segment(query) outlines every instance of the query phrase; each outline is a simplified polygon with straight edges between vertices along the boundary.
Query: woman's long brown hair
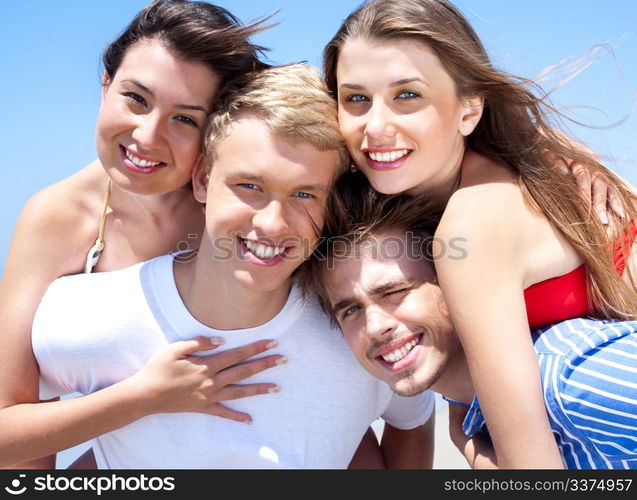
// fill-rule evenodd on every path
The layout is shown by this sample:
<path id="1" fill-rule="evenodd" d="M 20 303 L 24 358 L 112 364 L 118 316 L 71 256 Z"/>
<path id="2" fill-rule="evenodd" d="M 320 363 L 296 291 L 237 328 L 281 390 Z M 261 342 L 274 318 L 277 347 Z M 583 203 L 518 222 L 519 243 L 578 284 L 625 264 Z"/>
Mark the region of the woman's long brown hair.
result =
<path id="1" fill-rule="evenodd" d="M 617 245 L 617 237 L 629 231 L 629 222 L 637 220 L 635 196 L 616 175 L 597 161 L 594 155 L 575 147 L 558 129 L 558 119 L 564 118 L 551 104 L 539 86 L 530 80 L 516 77 L 494 68 L 478 36 L 463 15 L 446 0 L 373 0 L 363 4 L 348 17 L 326 48 L 324 54 L 324 75 L 333 97 L 337 97 L 336 69 L 341 48 L 348 39 L 409 39 L 425 44 L 435 52 L 455 82 L 457 95 L 461 97 L 482 96 L 485 102 L 484 113 L 476 129 L 467 139 L 467 148 L 507 166 L 519 174 L 520 184 L 528 202 L 542 212 L 554 227 L 560 231 L 586 262 L 588 273 L 589 296 L 596 315 L 603 318 L 637 319 L 637 286 L 630 268 L 625 271 L 625 281 L 620 277 L 613 264 L 613 253 L 618 247 L 627 261 L 630 249 L 627 244 Z M 622 219 L 610 213 L 611 222 L 608 228 L 601 224 L 589 203 L 583 199 L 574 177 L 565 165 L 579 163 L 614 189 L 625 208 L 626 216 Z"/>

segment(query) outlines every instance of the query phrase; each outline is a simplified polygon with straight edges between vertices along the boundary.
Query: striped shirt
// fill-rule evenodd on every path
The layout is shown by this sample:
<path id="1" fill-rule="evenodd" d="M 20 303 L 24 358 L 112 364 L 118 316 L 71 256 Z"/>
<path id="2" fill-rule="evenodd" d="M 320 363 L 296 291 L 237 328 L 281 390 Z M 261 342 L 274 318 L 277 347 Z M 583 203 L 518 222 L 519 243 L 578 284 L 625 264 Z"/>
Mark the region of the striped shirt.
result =
<path id="1" fill-rule="evenodd" d="M 535 331 L 533 337 L 541 373 L 544 396 L 551 427 L 566 466 L 570 469 L 637 469 L 637 322 L 625 321 L 609 321 L 577 318 Z M 463 423 L 464 434 L 471 436 L 477 432 L 488 432 L 478 402 L 475 397 Z"/>

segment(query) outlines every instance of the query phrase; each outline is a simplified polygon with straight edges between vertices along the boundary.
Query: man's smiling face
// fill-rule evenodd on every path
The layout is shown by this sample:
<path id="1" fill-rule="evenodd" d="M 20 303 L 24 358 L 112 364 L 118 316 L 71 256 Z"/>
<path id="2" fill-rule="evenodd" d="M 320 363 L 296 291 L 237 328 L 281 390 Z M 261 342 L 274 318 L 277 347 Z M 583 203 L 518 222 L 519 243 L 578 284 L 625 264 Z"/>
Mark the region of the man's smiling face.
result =
<path id="1" fill-rule="evenodd" d="M 440 377 L 452 356 L 460 351 L 459 341 L 448 318 L 441 290 L 436 283 L 434 265 L 424 258 L 416 258 L 405 253 L 397 256 L 392 252 L 383 251 L 383 241 L 403 241 L 402 248 L 407 248 L 407 234 L 397 231 L 376 235 L 374 241 L 363 242 L 355 255 L 345 259 L 337 259 L 332 268 L 324 271 L 325 286 L 332 307 L 348 344 L 359 361 L 368 372 L 388 384 L 396 393 L 407 396 L 416 394 L 432 387 Z"/>

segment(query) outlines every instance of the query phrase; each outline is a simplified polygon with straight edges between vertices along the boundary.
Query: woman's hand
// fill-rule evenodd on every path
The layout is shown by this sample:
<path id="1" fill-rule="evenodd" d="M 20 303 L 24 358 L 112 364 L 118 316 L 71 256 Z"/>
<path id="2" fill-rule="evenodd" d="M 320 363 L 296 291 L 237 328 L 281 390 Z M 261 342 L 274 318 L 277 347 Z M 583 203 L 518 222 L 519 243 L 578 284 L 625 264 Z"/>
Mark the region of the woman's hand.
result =
<path id="1" fill-rule="evenodd" d="M 617 216 L 621 218 L 625 216 L 624 208 L 616 190 L 609 185 L 602 179 L 593 175 L 586 167 L 578 163 L 555 158 L 556 161 L 567 169 L 574 177 L 580 189 L 583 200 L 594 209 L 599 218 L 601 223 L 605 225 L 609 223 L 608 212 L 607 214 L 608 207 Z M 561 137 L 567 141 L 579 152 L 591 157 L 596 161 L 601 163 L 599 155 L 585 145 L 559 132 L 558 133 Z M 628 189 L 637 195 L 635 188 L 625 180 L 620 178 Z"/>
<path id="2" fill-rule="evenodd" d="M 575 178 L 580 189 L 583 198 L 589 206 L 591 205 L 603 224 L 609 224 L 607 209 L 610 208 L 614 214 L 621 218 L 625 217 L 625 212 L 621 201 L 615 189 L 607 184 L 603 179 L 591 175 L 590 171 L 580 164 L 575 164 L 570 167 L 571 172 Z M 637 195 L 633 186 L 624 180 L 625 186 L 631 191 Z"/>
<path id="3" fill-rule="evenodd" d="M 128 379 L 128 383 L 141 392 L 141 401 L 146 402 L 145 414 L 189 412 L 204 413 L 246 423 L 251 423 L 251 417 L 247 414 L 235 411 L 227 407 L 219 402 L 276 392 L 280 390 L 278 386 L 267 383 L 236 385 L 239 381 L 286 361 L 285 357 L 277 355 L 246 361 L 250 358 L 276 346 L 276 342 L 269 340 L 263 340 L 215 354 L 196 356 L 191 355 L 198 351 L 207 351 L 219 347 L 223 340 L 199 337 L 191 340 L 173 343 L 150 359 L 142 369 Z"/>

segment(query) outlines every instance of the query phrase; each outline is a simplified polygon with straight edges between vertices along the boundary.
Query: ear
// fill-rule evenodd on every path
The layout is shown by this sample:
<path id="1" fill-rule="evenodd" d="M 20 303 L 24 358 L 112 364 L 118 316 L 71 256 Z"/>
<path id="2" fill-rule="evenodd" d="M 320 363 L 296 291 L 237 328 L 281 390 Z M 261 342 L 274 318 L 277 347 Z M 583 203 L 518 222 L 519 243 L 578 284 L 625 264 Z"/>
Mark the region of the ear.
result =
<path id="1" fill-rule="evenodd" d="M 438 308 L 439 312 L 444 319 L 450 322 L 451 322 L 451 318 L 448 307 L 443 295 L 442 296 L 442 292 L 440 292 L 440 294 L 438 298 Z"/>
<path id="2" fill-rule="evenodd" d="M 477 97 L 465 98 L 462 107 L 461 120 L 459 126 L 459 130 L 460 134 L 466 137 L 474 131 L 481 118 L 484 107 L 484 98 L 476 96 Z"/>
<path id="3" fill-rule="evenodd" d="M 101 103 L 103 104 L 105 97 L 107 91 L 111 83 L 111 78 L 105 71 L 102 77 L 102 82 Z"/>
<path id="4" fill-rule="evenodd" d="M 209 175 L 207 171 L 207 161 L 203 154 L 199 154 L 192 171 L 192 181 L 194 197 L 199 202 L 205 204 L 207 199 L 207 192 Z"/>

